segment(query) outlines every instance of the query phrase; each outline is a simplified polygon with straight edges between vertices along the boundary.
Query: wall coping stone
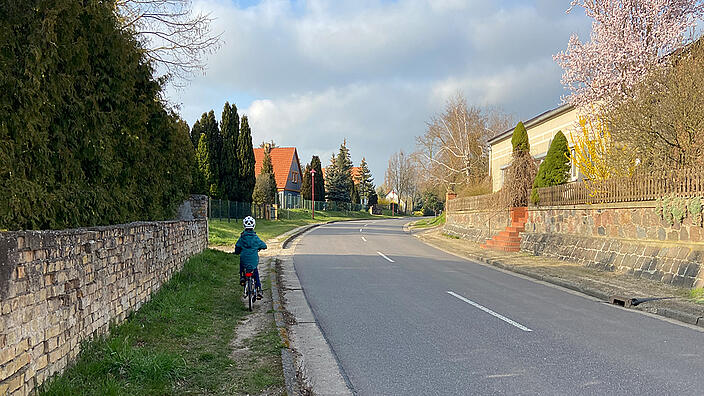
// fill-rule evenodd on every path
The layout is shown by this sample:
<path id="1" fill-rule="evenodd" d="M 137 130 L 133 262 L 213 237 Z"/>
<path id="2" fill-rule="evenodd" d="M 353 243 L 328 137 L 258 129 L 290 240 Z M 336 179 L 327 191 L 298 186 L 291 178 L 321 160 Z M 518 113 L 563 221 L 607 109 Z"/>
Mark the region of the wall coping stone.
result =
<path id="1" fill-rule="evenodd" d="M 112 231 L 116 229 L 128 229 L 147 226 L 158 226 L 168 224 L 206 222 L 206 219 L 195 219 L 191 220 L 174 220 L 152 221 L 139 221 L 114 225 L 96 226 L 56 230 L 18 230 L 0 231 L 0 235 L 6 235 L 15 236 L 13 235 L 40 234 L 45 235 L 51 233 L 51 234 L 66 235 L 73 235 L 82 234 L 88 232 L 97 232 Z"/>
<path id="2" fill-rule="evenodd" d="M 552 206 L 528 206 L 528 211 L 553 210 L 579 209 L 581 210 L 617 209 L 642 208 L 656 208 L 656 201 L 635 201 L 633 202 L 619 202 L 613 203 L 591 204 L 566 205 Z"/>

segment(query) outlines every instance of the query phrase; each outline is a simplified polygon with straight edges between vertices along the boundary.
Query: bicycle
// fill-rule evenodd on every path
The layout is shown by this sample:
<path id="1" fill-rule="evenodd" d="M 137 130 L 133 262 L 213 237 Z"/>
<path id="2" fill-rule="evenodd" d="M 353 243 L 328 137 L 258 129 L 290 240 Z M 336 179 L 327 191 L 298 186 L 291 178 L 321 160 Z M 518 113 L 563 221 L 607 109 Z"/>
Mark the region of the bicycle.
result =
<path id="1" fill-rule="evenodd" d="M 249 311 L 252 311 L 252 306 L 254 302 L 257 298 L 256 293 L 255 280 L 254 282 L 253 272 L 245 272 L 245 276 L 244 295 L 248 302 L 248 307 Z"/>

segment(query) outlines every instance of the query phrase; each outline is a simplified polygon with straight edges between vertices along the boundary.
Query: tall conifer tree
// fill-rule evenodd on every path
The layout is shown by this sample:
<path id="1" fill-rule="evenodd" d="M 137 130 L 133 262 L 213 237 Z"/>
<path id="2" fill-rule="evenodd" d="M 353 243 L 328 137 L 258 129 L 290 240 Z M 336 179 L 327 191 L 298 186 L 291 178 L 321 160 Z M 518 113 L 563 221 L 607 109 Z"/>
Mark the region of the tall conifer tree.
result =
<path id="1" fill-rule="evenodd" d="M 203 190 L 204 193 L 209 194 L 209 190 L 210 186 L 208 182 L 208 178 L 211 174 L 210 165 L 208 136 L 202 133 L 198 143 L 198 147 L 196 153 L 196 157 L 199 175 Z"/>
<path id="2" fill-rule="evenodd" d="M 359 195 L 362 200 L 366 199 L 368 203 L 370 197 L 374 191 L 373 177 L 367 163 L 365 158 L 363 156 L 360 166 L 359 184 L 358 185 Z"/>
<path id="3" fill-rule="evenodd" d="M 226 102 L 223 109 L 221 122 L 222 146 L 220 167 L 220 183 L 222 186 L 224 197 L 230 200 L 238 200 L 239 196 L 239 160 L 237 157 L 237 146 L 239 134 L 239 117 L 236 106 Z"/>
<path id="4" fill-rule="evenodd" d="M 350 202 L 353 185 L 350 169 L 351 169 L 351 162 L 349 159 L 349 151 L 344 143 L 341 146 L 337 156 L 333 156 L 331 166 L 328 167 L 326 185 L 328 199 L 332 201 L 343 202 Z"/>
<path id="5" fill-rule="evenodd" d="M 242 116 L 240 127 L 240 132 L 237 143 L 237 157 L 239 161 L 238 178 L 238 190 L 239 192 L 237 201 L 246 202 L 252 202 L 252 196 L 256 180 L 255 175 L 255 158 L 253 148 L 251 130 L 249 125 L 247 116 Z"/>
<path id="6" fill-rule="evenodd" d="M 311 160 L 311 168 L 315 170 L 314 184 L 315 198 L 316 201 L 324 201 L 326 195 L 325 190 L 325 182 L 320 159 L 318 156 L 313 156 Z"/>
<path id="7" fill-rule="evenodd" d="M 351 170 L 353 166 L 351 158 L 350 152 L 346 145 L 346 141 L 345 139 L 340 147 L 336 160 L 337 166 L 340 171 L 340 176 L 342 185 L 347 187 L 348 195 L 350 198 L 345 202 L 350 202 L 353 194 L 354 184 L 352 177 Z"/>
<path id="8" fill-rule="evenodd" d="M 204 173 L 207 185 L 207 190 L 209 195 L 214 198 L 222 198 L 222 188 L 220 184 L 220 163 L 222 140 L 217 121 L 213 109 L 208 113 L 203 113 L 200 120 L 200 127 L 202 131 L 197 152 L 200 170 Z M 207 166 L 201 162 L 207 157 Z M 201 141 L 205 142 L 205 147 L 201 149 Z"/>
<path id="9" fill-rule="evenodd" d="M 313 156 L 310 163 L 305 168 L 302 182 L 301 193 L 304 199 L 310 200 L 312 196 L 311 193 L 312 183 L 313 179 L 315 184 L 314 189 L 315 194 L 314 195 L 316 201 L 323 201 L 325 198 L 325 183 L 320 160 L 318 156 Z M 312 176 L 310 171 L 315 168 L 315 174 L 314 179 Z"/>
<path id="10" fill-rule="evenodd" d="M 201 125 L 200 120 L 196 120 L 190 132 L 190 138 L 193 146 L 196 151 L 197 151 L 198 146 L 201 134 L 202 134 L 203 130 L 203 129 Z"/>
<path id="11" fill-rule="evenodd" d="M 312 180 L 310 172 L 312 168 L 310 163 L 305 166 L 303 173 L 301 188 L 301 196 L 306 200 L 311 200 L 312 194 L 311 195 L 312 184 Z"/>

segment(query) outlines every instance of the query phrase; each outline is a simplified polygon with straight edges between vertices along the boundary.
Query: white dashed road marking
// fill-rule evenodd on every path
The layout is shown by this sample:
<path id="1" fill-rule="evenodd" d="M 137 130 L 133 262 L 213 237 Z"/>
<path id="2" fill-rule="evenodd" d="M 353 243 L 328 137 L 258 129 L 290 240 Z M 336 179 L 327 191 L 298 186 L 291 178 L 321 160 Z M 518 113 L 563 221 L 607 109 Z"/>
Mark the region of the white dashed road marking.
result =
<path id="1" fill-rule="evenodd" d="M 447 291 L 447 293 L 475 307 L 485 312 L 506 322 L 524 331 L 528 332 L 532 332 L 532 330 L 512 320 L 501 315 L 466 298 L 462 296 L 451 291 Z"/>
<path id="2" fill-rule="evenodd" d="M 394 263 L 394 260 L 391 259 L 382 253 L 381 252 L 377 252 L 378 254 L 388 261 L 392 263 Z"/>
<path id="3" fill-rule="evenodd" d="M 362 235 L 361 239 L 366 242 L 368 240 L 363 236 Z"/>

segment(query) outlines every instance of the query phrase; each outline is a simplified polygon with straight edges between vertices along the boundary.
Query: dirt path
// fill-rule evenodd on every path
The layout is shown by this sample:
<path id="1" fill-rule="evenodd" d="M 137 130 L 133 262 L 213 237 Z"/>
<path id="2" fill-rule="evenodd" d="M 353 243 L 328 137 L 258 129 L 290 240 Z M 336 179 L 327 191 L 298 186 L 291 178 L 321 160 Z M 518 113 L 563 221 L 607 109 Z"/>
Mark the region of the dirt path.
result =
<path id="1" fill-rule="evenodd" d="M 244 376 L 255 376 L 259 375 L 270 376 L 283 376 L 280 352 L 280 340 L 275 324 L 273 313 L 272 294 L 270 280 L 270 272 L 272 268 L 272 262 L 277 249 L 270 251 L 264 251 L 260 253 L 260 263 L 258 267 L 263 288 L 263 298 L 254 304 L 252 312 L 248 312 L 236 328 L 234 336 L 229 345 L 231 349 L 230 357 L 235 363 Z M 285 386 L 282 382 L 281 386 L 271 387 L 257 395 L 264 396 L 276 396 L 286 394 Z M 232 246 L 210 246 L 213 249 L 229 252 L 233 251 Z M 245 300 L 241 292 L 239 297 Z"/>

